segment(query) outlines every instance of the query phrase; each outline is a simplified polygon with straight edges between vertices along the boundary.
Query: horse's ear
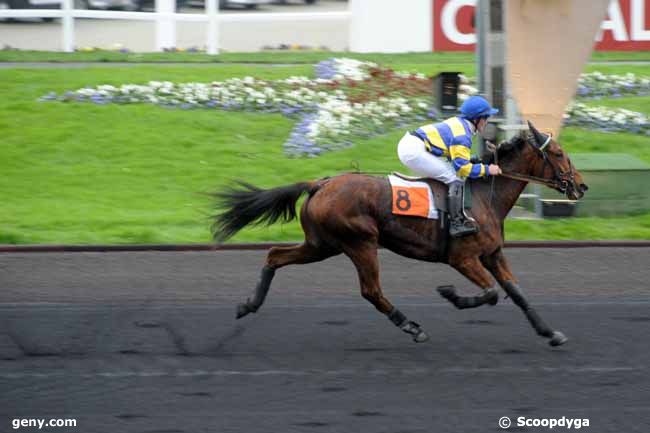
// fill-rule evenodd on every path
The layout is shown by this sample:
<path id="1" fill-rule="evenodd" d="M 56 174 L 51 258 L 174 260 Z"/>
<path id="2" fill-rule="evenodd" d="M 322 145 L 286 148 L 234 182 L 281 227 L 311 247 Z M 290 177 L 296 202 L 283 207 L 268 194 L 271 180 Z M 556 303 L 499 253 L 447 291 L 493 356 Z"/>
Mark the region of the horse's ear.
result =
<path id="1" fill-rule="evenodd" d="M 521 130 L 517 135 L 513 137 L 513 140 L 517 137 L 521 140 L 525 142 L 526 142 L 529 140 L 530 136 L 529 131 L 525 130 Z"/>
<path id="2" fill-rule="evenodd" d="M 538 148 L 543 148 L 548 142 L 550 138 L 548 135 L 540 133 L 534 126 L 531 121 L 527 121 L 530 130 L 534 138 Z"/>

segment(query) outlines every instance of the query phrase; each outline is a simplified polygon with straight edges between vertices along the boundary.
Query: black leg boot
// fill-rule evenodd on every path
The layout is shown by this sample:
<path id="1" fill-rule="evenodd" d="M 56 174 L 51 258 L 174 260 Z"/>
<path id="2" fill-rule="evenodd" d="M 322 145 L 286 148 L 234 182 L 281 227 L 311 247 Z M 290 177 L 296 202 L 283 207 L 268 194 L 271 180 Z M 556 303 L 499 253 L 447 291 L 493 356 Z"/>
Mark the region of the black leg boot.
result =
<path id="1" fill-rule="evenodd" d="M 464 182 L 456 181 L 448 185 L 449 189 L 448 199 L 448 203 L 450 218 L 450 225 L 449 232 L 451 236 L 456 238 L 471 235 L 476 233 L 479 231 L 477 225 L 472 221 L 466 218 L 463 208 L 463 198 Z"/>

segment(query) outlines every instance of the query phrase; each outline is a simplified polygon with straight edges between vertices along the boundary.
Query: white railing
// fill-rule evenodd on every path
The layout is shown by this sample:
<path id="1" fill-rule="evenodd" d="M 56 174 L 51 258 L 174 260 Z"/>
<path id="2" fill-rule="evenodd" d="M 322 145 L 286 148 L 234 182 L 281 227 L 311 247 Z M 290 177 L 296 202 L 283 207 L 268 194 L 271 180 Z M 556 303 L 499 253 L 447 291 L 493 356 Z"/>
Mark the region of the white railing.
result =
<path id="1" fill-rule="evenodd" d="M 218 0 L 205 0 L 205 14 L 175 13 L 176 5 L 176 0 L 156 0 L 156 12 L 135 12 L 86 10 L 74 9 L 72 0 L 62 0 L 62 9 L 8 9 L 0 10 L 0 18 L 60 18 L 62 25 L 62 49 L 66 52 L 74 52 L 75 40 L 74 19 L 79 18 L 85 18 L 156 21 L 156 48 L 158 52 L 166 48 L 176 47 L 176 22 L 182 21 L 207 23 L 206 40 L 206 49 L 208 54 L 218 54 L 219 48 L 219 23 L 234 22 L 248 23 L 252 22 L 295 21 L 351 21 L 351 15 L 350 11 L 301 13 L 257 13 L 251 14 L 241 13 L 223 14 L 219 13 Z"/>

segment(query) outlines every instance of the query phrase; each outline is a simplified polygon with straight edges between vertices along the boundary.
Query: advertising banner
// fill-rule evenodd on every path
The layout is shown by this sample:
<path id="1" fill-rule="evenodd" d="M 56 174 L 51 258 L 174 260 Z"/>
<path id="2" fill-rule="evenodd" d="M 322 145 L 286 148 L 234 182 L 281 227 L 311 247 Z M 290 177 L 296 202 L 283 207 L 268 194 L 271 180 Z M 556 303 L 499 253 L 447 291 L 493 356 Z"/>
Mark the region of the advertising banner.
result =
<path id="1" fill-rule="evenodd" d="M 650 0 L 610 0 L 607 15 L 601 25 L 595 41 L 595 49 L 604 51 L 611 50 L 636 51 L 650 50 Z M 474 51 L 476 42 L 475 21 L 476 0 L 433 0 L 433 51 Z"/>

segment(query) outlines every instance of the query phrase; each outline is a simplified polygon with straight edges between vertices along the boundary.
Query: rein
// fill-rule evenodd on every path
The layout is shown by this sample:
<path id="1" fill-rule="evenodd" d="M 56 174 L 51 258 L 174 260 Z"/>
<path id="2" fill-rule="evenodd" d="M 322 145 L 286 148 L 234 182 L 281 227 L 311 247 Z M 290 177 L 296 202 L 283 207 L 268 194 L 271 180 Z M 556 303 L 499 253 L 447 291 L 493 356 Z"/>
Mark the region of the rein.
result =
<path id="1" fill-rule="evenodd" d="M 528 175 L 512 172 L 502 170 L 501 176 L 516 180 L 535 183 L 553 188 L 557 187 L 561 187 L 562 183 L 555 180 L 550 180 L 543 178 Z"/>
<path id="2" fill-rule="evenodd" d="M 495 181 L 495 177 L 493 176 L 491 180 L 490 192 L 489 197 L 489 202 L 490 208 L 492 205 L 492 201 L 494 189 Z M 498 147 L 494 152 L 494 156 L 495 164 L 499 165 L 498 164 Z"/>

